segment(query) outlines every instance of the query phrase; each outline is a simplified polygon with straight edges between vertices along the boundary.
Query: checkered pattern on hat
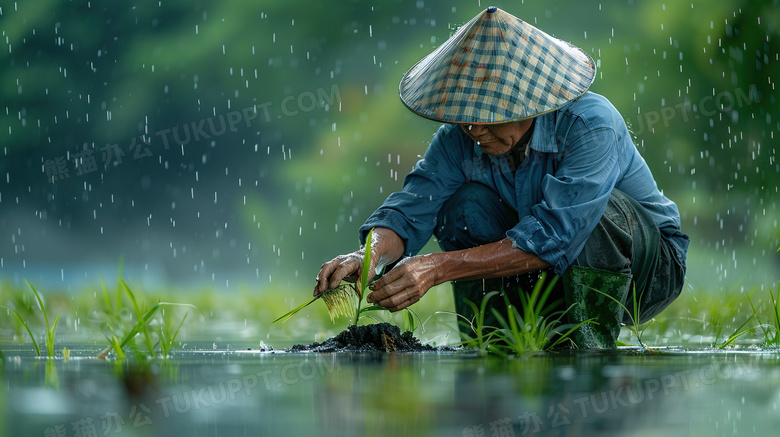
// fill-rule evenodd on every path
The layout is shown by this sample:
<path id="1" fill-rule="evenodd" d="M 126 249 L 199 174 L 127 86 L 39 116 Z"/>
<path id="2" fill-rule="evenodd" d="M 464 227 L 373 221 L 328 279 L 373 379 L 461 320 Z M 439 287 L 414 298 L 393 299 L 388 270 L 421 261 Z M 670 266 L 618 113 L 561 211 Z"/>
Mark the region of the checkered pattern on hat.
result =
<path id="1" fill-rule="evenodd" d="M 441 46 L 420 61 L 403 76 L 399 88 L 401 100 L 414 112 L 424 117 L 444 122 L 480 124 L 499 123 L 527 119 L 560 108 L 585 93 L 595 78 L 595 65 L 591 57 L 581 49 L 551 36 L 518 18 L 497 8 L 489 8 L 469 21 Z"/>

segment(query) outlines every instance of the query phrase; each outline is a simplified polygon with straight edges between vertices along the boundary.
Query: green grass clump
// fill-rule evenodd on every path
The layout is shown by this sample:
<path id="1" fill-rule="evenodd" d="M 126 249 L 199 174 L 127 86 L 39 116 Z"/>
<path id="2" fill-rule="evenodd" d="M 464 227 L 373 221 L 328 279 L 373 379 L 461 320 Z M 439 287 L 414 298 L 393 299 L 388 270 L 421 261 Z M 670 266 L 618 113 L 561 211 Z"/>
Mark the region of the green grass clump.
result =
<path id="1" fill-rule="evenodd" d="M 517 290 L 521 305 L 520 309 L 512 305 L 507 294 L 493 291 L 484 296 L 478 308 L 474 302 L 466 301 L 475 314 L 474 321 L 460 322 L 470 328 L 475 335 L 466 337 L 462 343 L 464 347 L 476 348 L 484 352 L 489 352 L 500 355 L 516 354 L 520 355 L 534 353 L 549 349 L 569 340 L 572 333 L 590 319 L 575 325 L 564 323 L 564 319 L 568 311 L 552 311 L 561 301 L 547 303 L 559 277 L 555 275 L 552 280 L 546 284 L 547 273 L 543 272 L 531 292 L 527 293 L 521 289 Z M 494 308 L 490 310 L 500 326 L 486 326 L 484 321 L 489 301 L 498 294 L 502 294 L 507 308 L 506 318 Z"/>
<path id="2" fill-rule="evenodd" d="M 632 292 L 632 310 L 629 310 L 624 304 L 613 297 L 599 290 L 589 287 L 588 288 L 610 299 L 618 304 L 628 315 L 631 320 L 631 324 L 628 327 L 643 350 L 647 352 L 653 352 L 653 350 L 648 347 L 643 340 L 643 335 L 646 329 L 655 322 L 652 320 L 642 324 L 637 323 L 640 319 L 640 304 L 637 296 L 635 283 Z"/>
<path id="3" fill-rule="evenodd" d="M 504 299 L 508 309 L 507 320 L 495 309 L 491 310 L 502 327 L 498 332 L 498 336 L 506 345 L 505 349 L 510 352 L 518 354 L 532 353 L 552 348 L 564 342 L 569 340 L 571 334 L 582 325 L 592 320 L 587 320 L 572 326 L 563 322 L 568 310 L 552 312 L 550 310 L 562 302 L 554 302 L 548 306 L 547 301 L 558 280 L 558 275 L 554 276 L 550 283 L 544 286 L 547 275 L 544 271 L 537 281 L 530 295 L 520 291 L 518 293 L 522 308 L 522 315 L 515 306 L 510 305 L 508 296 L 504 295 Z"/>
<path id="4" fill-rule="evenodd" d="M 200 311 L 196 306 L 184 303 L 159 302 L 146 311 L 139 305 L 135 295 L 129 286 L 120 278 L 120 283 L 131 302 L 138 320 L 128 332 L 120 339 L 115 330 L 109 323 L 105 325 L 110 334 L 105 336 L 110 345 L 97 356 L 101 359 L 105 359 L 109 352 L 113 350 L 119 359 L 125 358 L 124 348 L 140 334 L 143 334 L 148 354 L 151 358 L 155 357 L 156 346 L 159 345 L 162 356 L 169 355 L 188 313 L 183 318 L 175 330 L 163 319 L 163 323 L 158 332 L 159 341 L 153 344 L 148 326 L 159 309 L 166 306 L 175 307 L 188 307 Z"/>
<path id="5" fill-rule="evenodd" d="M 766 306 L 769 313 L 768 319 L 763 323 L 759 323 L 758 327 L 762 330 L 764 341 L 766 345 L 780 348 L 780 281 L 778 281 L 777 288 L 778 292 L 777 295 L 773 292 L 772 288 L 768 286 L 768 302 Z M 765 306 L 761 305 L 756 307 L 748 293 L 747 298 L 750 304 L 753 314 L 749 320 L 755 319 L 760 321 L 760 310 Z"/>
<path id="6" fill-rule="evenodd" d="M 54 357 L 54 345 L 56 328 L 59 320 L 59 315 L 56 316 L 54 322 L 50 324 L 45 305 L 43 300 L 39 294 L 32 285 L 27 281 L 25 281 L 33 292 L 39 308 L 43 316 L 46 328 L 45 335 L 45 341 L 47 357 L 51 358 Z M 11 312 L 27 332 L 31 339 L 37 356 L 42 356 L 40 348 L 33 334 L 28 322 L 24 320 L 20 314 L 13 308 L 6 305 L 1 305 Z"/>
<path id="7" fill-rule="evenodd" d="M 465 300 L 466 304 L 471 308 L 475 315 L 473 320 L 468 320 L 460 314 L 455 314 L 459 317 L 465 320 L 459 320 L 459 324 L 464 324 L 472 330 L 475 336 L 465 335 L 466 338 L 461 342 L 462 346 L 469 348 L 476 348 L 483 352 L 499 352 L 495 344 L 497 341 L 497 328 L 492 326 L 486 326 L 484 320 L 488 303 L 490 299 L 499 293 L 499 291 L 493 291 L 486 294 L 483 298 L 479 307 L 473 302 L 469 300 Z"/>

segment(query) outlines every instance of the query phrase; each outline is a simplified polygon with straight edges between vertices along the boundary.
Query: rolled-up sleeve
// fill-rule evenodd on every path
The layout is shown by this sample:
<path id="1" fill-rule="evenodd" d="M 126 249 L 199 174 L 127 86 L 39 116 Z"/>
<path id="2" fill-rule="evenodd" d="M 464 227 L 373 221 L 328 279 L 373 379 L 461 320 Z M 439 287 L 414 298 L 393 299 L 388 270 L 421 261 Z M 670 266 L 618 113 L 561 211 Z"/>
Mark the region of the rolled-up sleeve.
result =
<path id="1" fill-rule="evenodd" d="M 438 130 L 421 160 L 417 162 L 414 169 L 405 177 L 402 191 L 390 194 L 383 204 L 373 213 L 359 229 L 359 237 L 362 245 L 369 230 L 374 227 L 384 227 L 393 230 L 404 240 L 406 257 L 416 255 L 429 240 L 435 227 L 438 214 L 443 204 L 465 181 L 463 170 L 464 144 L 461 136 L 455 130 L 457 126 L 445 125 Z"/>
<path id="2" fill-rule="evenodd" d="M 589 128 L 583 120 L 579 119 L 573 123 L 562 143 L 563 149 L 559 151 L 557 170 L 544 176 L 541 183 L 542 200 L 531 208 L 530 214 L 521 217 L 518 224 L 506 233 L 516 247 L 526 252 L 535 254 L 553 266 L 556 273 L 561 275 L 580 253 L 593 230 L 603 215 L 610 195 L 619 177 L 617 141 L 615 131 L 610 127 Z"/>

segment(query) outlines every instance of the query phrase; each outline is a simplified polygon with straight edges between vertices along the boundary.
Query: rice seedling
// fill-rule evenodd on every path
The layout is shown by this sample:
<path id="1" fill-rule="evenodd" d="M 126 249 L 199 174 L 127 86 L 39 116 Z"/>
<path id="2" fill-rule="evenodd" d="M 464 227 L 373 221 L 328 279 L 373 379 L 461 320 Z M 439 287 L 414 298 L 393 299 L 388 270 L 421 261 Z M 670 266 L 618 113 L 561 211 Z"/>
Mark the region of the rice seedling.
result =
<path id="1" fill-rule="evenodd" d="M 42 298 L 33 286 L 27 281 L 25 281 L 33 292 L 39 308 L 43 316 L 46 328 L 45 335 L 45 341 L 47 356 L 50 358 L 54 357 L 54 344 L 56 328 L 59 320 L 59 315 L 56 316 L 54 322 L 50 324 L 46 309 L 46 307 Z M 42 356 L 40 348 L 35 338 L 29 325 L 15 309 L 6 305 L 1 305 L 12 313 L 27 332 L 30 337 L 37 356 Z"/>
<path id="2" fill-rule="evenodd" d="M 34 293 L 46 325 L 46 339 L 47 357 L 54 357 L 54 344 L 56 328 L 59 320 L 59 315 L 56 315 L 55 319 L 51 327 L 43 300 L 33 286 L 27 281 L 25 281 Z"/>
<path id="3" fill-rule="evenodd" d="M 4 283 L 0 285 L 0 292 L 2 295 L 4 305 L 12 307 L 24 320 L 36 318 L 36 309 L 30 294 L 8 283 Z M 13 317 L 1 319 L 4 328 L 7 322 L 12 322 L 6 327 L 14 329 L 19 337 L 23 336 L 24 327 Z"/>
<path id="4" fill-rule="evenodd" d="M 563 319 L 570 308 L 564 311 L 553 311 L 561 302 L 560 300 L 547 303 L 558 279 L 557 275 L 546 285 L 547 272 L 540 276 L 531 292 L 527 293 L 521 289 L 517 289 L 521 310 L 512 305 L 506 292 L 492 291 L 484 296 L 479 307 L 473 302 L 465 301 L 475 314 L 474 321 L 458 321 L 461 325 L 469 327 L 475 336 L 464 335 L 465 339 L 460 343 L 465 347 L 472 347 L 484 352 L 489 352 L 503 356 L 514 354 L 520 355 L 539 352 L 553 348 L 569 340 L 574 331 L 584 324 L 592 322 L 592 318 L 575 325 L 565 324 Z M 503 296 L 507 311 L 506 316 L 493 307 L 489 309 L 500 326 L 486 326 L 485 321 L 489 300 L 499 294 Z M 461 314 L 457 316 L 465 319 Z"/>
<path id="5" fill-rule="evenodd" d="M 771 306 L 770 309 L 772 317 L 771 320 L 771 325 L 774 329 L 774 336 L 770 337 L 769 335 L 766 336 L 767 344 L 780 347 L 780 281 L 778 281 L 777 288 L 778 292 L 776 296 L 772 291 L 771 287 L 768 287 Z M 764 331 L 766 335 L 768 331 Z"/>
<path id="6" fill-rule="evenodd" d="M 33 344 L 34 349 L 36 353 L 36 356 L 41 356 L 40 349 L 30 328 L 29 325 L 14 308 L 6 305 L 1 306 L 12 313 L 21 325 L 28 333 Z"/>
<path id="7" fill-rule="evenodd" d="M 55 360 L 46 360 L 45 369 L 44 382 L 46 386 L 59 390 L 60 386 L 59 382 L 58 373 Z"/>
<path id="8" fill-rule="evenodd" d="M 122 322 L 121 314 L 122 308 L 122 294 L 117 293 L 113 303 L 108 290 L 108 289 L 103 278 L 101 276 L 100 280 L 103 299 L 103 312 L 110 323 L 119 324 Z M 119 293 L 122 289 L 120 279 L 118 279 L 116 288 Z"/>
<path id="9" fill-rule="evenodd" d="M 553 348 L 562 343 L 570 340 L 570 336 L 583 325 L 594 320 L 589 319 L 572 326 L 561 321 L 569 310 L 552 312 L 553 308 L 562 303 L 561 299 L 548 304 L 548 299 L 558 280 L 557 274 L 545 287 L 547 272 L 543 272 L 529 295 L 522 290 L 518 290 L 518 296 L 520 300 L 523 314 L 510 303 L 508 296 L 504 293 L 504 299 L 508 309 L 506 319 L 497 310 L 491 309 L 502 328 L 497 331 L 497 337 L 500 341 L 497 345 L 497 349 L 518 354 L 534 353 Z"/>
<path id="10" fill-rule="evenodd" d="M 770 313 L 769 320 L 764 323 L 759 323 L 758 327 L 761 329 L 764 336 L 764 341 L 767 346 L 771 346 L 780 347 L 780 281 L 778 281 L 777 287 L 778 293 L 776 296 L 771 287 L 767 287 L 769 297 L 767 306 Z M 759 313 L 761 306 L 757 308 L 754 304 L 748 293 L 747 298 L 753 312 L 752 318 L 759 320 Z"/>
<path id="11" fill-rule="evenodd" d="M 755 329 L 755 327 L 744 328 L 745 326 L 755 318 L 755 313 L 746 320 L 723 342 L 717 348 L 723 349 L 732 344 L 736 341 L 736 339 L 749 332 Z M 752 307 L 752 301 L 751 304 Z"/>
<path id="12" fill-rule="evenodd" d="M 147 327 L 159 309 L 166 306 L 177 307 L 187 307 L 192 308 L 202 313 L 198 308 L 191 304 L 183 303 L 159 302 L 143 313 L 136 299 L 135 295 L 127 284 L 121 279 L 119 279 L 135 310 L 138 320 L 131 330 L 120 339 L 110 325 L 106 323 L 106 327 L 110 334 L 105 336 L 110 345 L 98 355 L 98 358 L 105 359 L 109 352 L 113 349 L 119 359 L 125 358 L 124 348 L 134 340 L 137 335 L 143 334 L 146 343 L 148 355 L 154 358 L 157 344 L 153 343 Z M 183 319 L 175 331 L 162 329 L 159 344 L 163 355 L 168 355 L 185 319 Z M 186 320 L 186 313 L 184 317 Z"/>
<path id="13" fill-rule="evenodd" d="M 616 302 L 628 315 L 631 320 L 631 324 L 628 325 L 629 329 L 633 334 L 639 344 L 640 348 L 644 351 L 653 354 L 659 353 L 658 351 L 648 347 L 643 340 L 643 333 L 654 323 L 653 319 L 641 324 L 637 323 L 640 319 L 640 314 L 641 306 L 637 297 L 636 288 L 634 283 L 632 295 L 632 310 L 630 311 L 624 304 L 613 297 L 599 290 L 589 287 L 588 288 Z"/>
<path id="14" fill-rule="evenodd" d="M 361 272 L 361 277 L 360 281 L 355 288 L 356 293 L 357 291 L 358 300 L 355 313 L 355 317 L 353 325 L 357 325 L 359 319 L 361 314 L 361 306 L 365 291 L 368 286 L 368 282 L 371 257 L 371 251 L 373 228 L 372 228 L 367 235 L 363 259 L 363 264 Z"/>
<path id="15" fill-rule="evenodd" d="M 163 322 L 160 327 L 158 332 L 160 349 L 162 356 L 169 356 L 180 331 L 188 315 L 187 311 L 174 331 L 173 328 L 173 324 L 169 322 L 170 318 L 163 317 Z"/>
<path id="16" fill-rule="evenodd" d="M 459 324 L 470 328 L 474 335 L 473 337 L 464 333 L 464 338 L 461 343 L 463 347 L 470 348 L 476 348 L 483 353 L 488 352 L 499 352 L 494 343 L 497 339 L 497 328 L 492 326 L 485 326 L 484 321 L 487 306 L 490 299 L 499 293 L 499 291 L 493 291 L 486 294 L 483 298 L 479 307 L 473 302 L 467 299 L 464 301 L 472 310 L 475 315 L 473 321 L 467 319 L 459 314 L 455 314 L 460 318 L 465 320 L 459 320 Z"/>
<path id="17" fill-rule="evenodd" d="M 141 323 L 142 319 L 143 321 L 145 315 L 141 308 L 138 304 L 135 295 L 127 284 L 120 278 L 119 280 L 131 302 L 136 315 Z M 146 342 L 147 347 L 152 358 L 154 357 L 154 346 L 152 343 L 151 338 L 148 331 L 146 322 L 139 324 L 140 329 L 140 333 L 142 333 Z M 152 312 L 149 317 L 150 320 L 154 313 Z"/>
<path id="18" fill-rule="evenodd" d="M 419 327 L 424 334 L 424 326 L 419 316 L 413 311 L 408 307 L 404 309 L 403 330 L 413 332 Z"/>
<path id="19" fill-rule="evenodd" d="M 357 292 L 354 284 L 345 283 L 340 285 L 317 296 L 272 321 L 271 324 L 275 323 L 281 320 L 283 324 L 297 313 L 317 300 L 322 299 L 325 303 L 332 322 L 336 317 L 341 316 L 352 318 L 355 312 L 354 301 L 354 296 Z"/>
<path id="20" fill-rule="evenodd" d="M 274 320 L 271 324 L 275 323 L 281 320 L 283 324 L 301 310 L 321 298 L 325 303 L 332 321 L 339 316 L 346 316 L 353 320 L 353 325 L 357 325 L 358 321 L 366 313 L 373 311 L 379 311 L 385 309 L 375 305 L 369 305 L 362 308 L 362 303 L 365 291 L 368 285 L 368 276 L 370 268 L 371 254 L 371 243 L 373 228 L 368 233 L 366 240 L 366 245 L 364 249 L 361 277 L 356 283 L 344 283 L 315 297 L 301 305 Z M 357 298 L 357 303 L 355 303 L 355 295 Z"/>

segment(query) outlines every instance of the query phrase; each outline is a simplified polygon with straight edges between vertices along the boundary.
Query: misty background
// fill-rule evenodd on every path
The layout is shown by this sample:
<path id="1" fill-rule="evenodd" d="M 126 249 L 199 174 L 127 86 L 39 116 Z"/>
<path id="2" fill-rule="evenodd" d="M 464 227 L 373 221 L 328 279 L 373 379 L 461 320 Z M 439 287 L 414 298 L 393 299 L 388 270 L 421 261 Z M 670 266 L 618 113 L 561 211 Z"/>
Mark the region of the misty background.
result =
<path id="1" fill-rule="evenodd" d="M 624 116 L 661 189 L 680 207 L 684 231 L 691 236 L 687 288 L 696 291 L 738 291 L 780 279 L 778 208 L 780 115 L 775 80 L 780 76 L 780 2 L 739 0 L 678 2 L 480 1 L 435 2 L 422 0 L 317 2 L 305 1 L 190 1 L 130 2 L 41 0 L 33 2 L 5 2 L 0 9 L 0 281 L 17 284 L 27 279 L 49 289 L 78 290 L 113 276 L 122 262 L 125 277 L 147 286 L 204 289 L 309 292 L 322 262 L 358 248 L 357 228 L 390 193 L 401 189 L 403 178 L 422 154 L 439 124 L 412 115 L 399 101 L 397 87 L 402 74 L 486 6 L 495 5 L 553 35 L 583 48 L 597 61 L 597 77 L 591 90 L 606 96 Z M 425 250 L 439 249 L 433 240 Z"/>

